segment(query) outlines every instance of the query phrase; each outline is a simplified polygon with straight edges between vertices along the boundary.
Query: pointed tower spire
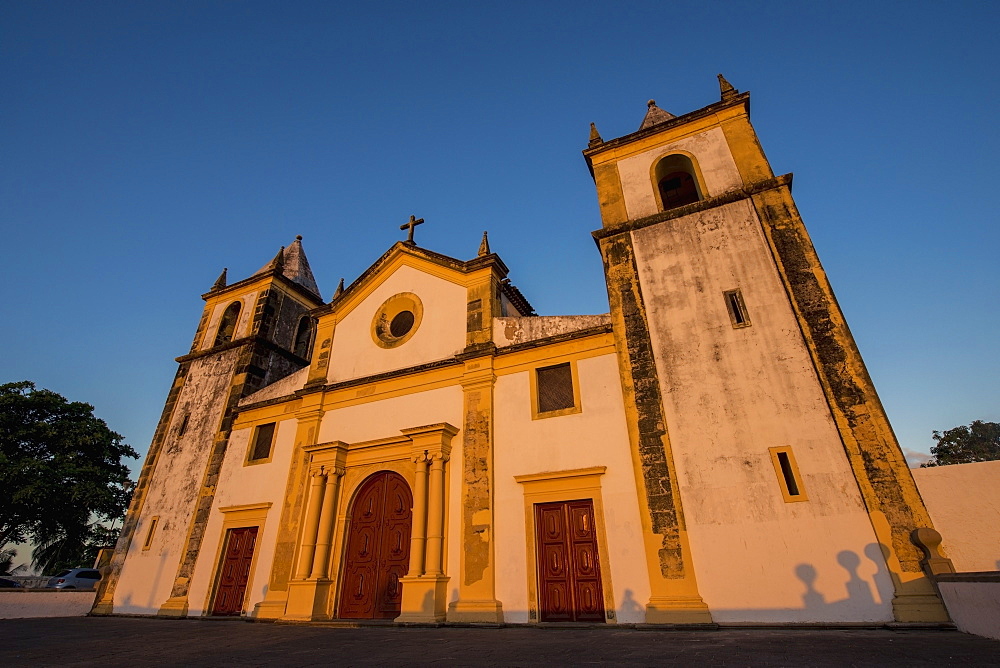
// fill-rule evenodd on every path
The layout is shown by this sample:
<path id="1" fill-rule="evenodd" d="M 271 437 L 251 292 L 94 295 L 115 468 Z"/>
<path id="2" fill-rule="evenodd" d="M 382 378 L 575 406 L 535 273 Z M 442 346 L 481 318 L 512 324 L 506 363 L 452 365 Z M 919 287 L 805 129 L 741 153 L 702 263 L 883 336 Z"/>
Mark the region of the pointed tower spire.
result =
<path id="1" fill-rule="evenodd" d="M 481 243 L 479 247 L 478 253 L 478 257 L 482 257 L 490 254 L 491 253 L 488 241 L 488 236 L 487 231 L 484 231 Z"/>
<path id="2" fill-rule="evenodd" d="M 592 122 L 590 125 L 590 134 L 588 146 L 593 147 L 604 142 L 596 127 L 595 123 Z"/>
<path id="3" fill-rule="evenodd" d="M 723 101 L 727 101 L 733 98 L 738 94 L 738 90 L 733 87 L 725 78 L 721 73 L 716 76 L 718 77 L 720 87 L 721 99 Z"/>
<path id="4" fill-rule="evenodd" d="M 221 289 L 227 287 L 227 268 L 224 268 L 219 276 L 213 285 L 211 289 L 212 291 Z"/>
<path id="5" fill-rule="evenodd" d="M 674 119 L 676 116 L 662 109 L 657 106 L 655 100 L 650 99 L 647 104 L 648 108 L 647 112 L 640 126 L 640 130 Z"/>
<path id="6" fill-rule="evenodd" d="M 283 247 L 272 261 L 260 268 L 254 275 L 260 274 L 271 271 L 279 271 L 284 277 L 305 288 L 313 294 L 319 296 L 320 292 L 302 247 L 302 235 L 297 235 L 295 239 L 287 248 Z"/>
<path id="7" fill-rule="evenodd" d="M 344 291 L 344 278 L 340 278 L 340 280 L 333 296 L 334 300 L 341 296 Z"/>

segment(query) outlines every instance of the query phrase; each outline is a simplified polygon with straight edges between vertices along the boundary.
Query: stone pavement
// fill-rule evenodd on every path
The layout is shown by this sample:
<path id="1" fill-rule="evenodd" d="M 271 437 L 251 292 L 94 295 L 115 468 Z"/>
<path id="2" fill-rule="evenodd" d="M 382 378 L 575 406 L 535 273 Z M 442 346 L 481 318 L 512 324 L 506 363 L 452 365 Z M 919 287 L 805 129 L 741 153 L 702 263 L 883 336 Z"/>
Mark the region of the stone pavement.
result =
<path id="1" fill-rule="evenodd" d="M 375 627 L 348 628 L 227 621 L 88 617 L 0 620 L 0 666 L 222 666 L 251 666 L 538 665 L 581 665 L 592 664 L 736 666 L 894 666 L 931 665 L 1000 666 L 1000 642 L 952 631 L 865 629 L 725 629 L 710 631 L 645 630 L 621 628 L 425 628 Z"/>

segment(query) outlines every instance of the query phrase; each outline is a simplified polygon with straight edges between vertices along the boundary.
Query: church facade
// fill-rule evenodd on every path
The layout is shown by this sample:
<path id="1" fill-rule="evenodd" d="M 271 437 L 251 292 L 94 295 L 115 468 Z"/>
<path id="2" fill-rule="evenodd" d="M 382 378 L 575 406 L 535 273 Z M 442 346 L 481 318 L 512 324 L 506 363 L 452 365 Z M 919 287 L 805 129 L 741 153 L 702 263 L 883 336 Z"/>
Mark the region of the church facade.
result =
<path id="1" fill-rule="evenodd" d="M 949 619 L 910 536 L 932 524 L 791 196 L 791 175 L 774 175 L 749 121 L 749 93 L 739 93 L 720 76 L 721 100 L 677 118 L 651 103 L 639 131 L 605 142 L 594 126 L 584 156 L 595 181 L 602 220 L 594 234 L 606 274 L 610 313 L 596 316 L 539 316 L 508 279 L 508 269 L 484 239 L 476 258 L 461 261 L 417 246 L 411 217 L 408 240 L 396 244 L 328 303 L 320 295 L 299 238 L 250 278 L 228 284 L 225 272 L 208 293 L 191 350 L 182 356 L 115 551 L 96 598 L 95 614 L 224 615 L 286 620 L 385 619 L 401 622 L 675 624 L 837 622 L 945 622 Z"/>

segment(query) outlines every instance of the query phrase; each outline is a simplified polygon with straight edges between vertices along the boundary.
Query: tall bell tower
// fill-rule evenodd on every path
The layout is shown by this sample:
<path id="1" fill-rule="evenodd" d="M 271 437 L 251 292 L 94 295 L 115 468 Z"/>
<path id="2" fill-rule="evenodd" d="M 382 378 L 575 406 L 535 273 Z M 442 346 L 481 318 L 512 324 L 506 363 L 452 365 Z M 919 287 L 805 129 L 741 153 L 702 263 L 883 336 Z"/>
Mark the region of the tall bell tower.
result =
<path id="1" fill-rule="evenodd" d="M 677 117 L 651 102 L 638 131 L 605 142 L 593 125 L 585 157 L 596 184 L 603 228 L 593 233 L 602 253 L 629 422 L 637 489 L 642 503 L 646 554 L 652 594 L 647 606 L 648 623 L 726 621 L 725 611 L 754 606 L 755 594 L 787 582 L 788 592 L 801 590 L 802 565 L 832 577 L 854 562 L 871 568 L 880 583 L 884 619 L 906 622 L 948 621 L 947 612 L 921 568 L 921 554 L 910 534 L 931 523 L 871 381 L 791 196 L 792 175 L 773 174 L 749 119 L 750 93 L 740 93 L 720 75 L 721 101 Z"/>
<path id="2" fill-rule="evenodd" d="M 174 564 L 175 576 L 171 582 L 158 577 L 157 601 L 144 602 L 147 606 L 159 606 L 160 615 L 185 616 L 188 608 L 188 587 L 199 552 L 236 411 L 241 399 L 308 366 L 315 326 L 311 311 L 323 303 L 301 244 L 301 236 L 250 277 L 228 285 L 225 269 L 203 299 L 206 303 L 189 353 L 177 358 L 179 366 L 137 484 L 109 570 L 101 582 L 94 614 L 116 613 L 114 592 L 121 580 L 150 578 Z"/>

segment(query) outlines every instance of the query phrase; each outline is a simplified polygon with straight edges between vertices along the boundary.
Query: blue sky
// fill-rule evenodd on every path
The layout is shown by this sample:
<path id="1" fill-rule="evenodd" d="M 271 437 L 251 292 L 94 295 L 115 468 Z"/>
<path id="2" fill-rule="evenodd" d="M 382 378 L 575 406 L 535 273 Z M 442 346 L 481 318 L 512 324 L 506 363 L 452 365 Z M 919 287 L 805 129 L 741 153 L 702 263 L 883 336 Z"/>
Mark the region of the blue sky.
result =
<path id="1" fill-rule="evenodd" d="M 904 449 L 927 451 L 932 433 L 977 419 L 1000 420 L 998 214 L 987 198 L 995 191 L 1000 140 L 997 127 L 1000 4 L 979 2 L 733 2 L 607 3 L 278 3 L 234 2 L 0 2 L 0 264 L 3 268 L 0 383 L 24 379 L 96 406 L 96 413 L 145 454 L 176 366 L 172 358 L 187 352 L 201 312 L 201 298 L 225 265 L 232 281 L 249 275 L 300 233 L 321 289 L 329 299 L 340 276 L 350 282 L 402 235 L 398 228 L 412 213 L 426 219 L 416 239 L 427 248 L 465 259 L 474 257 L 483 230 L 540 314 L 600 313 L 608 309 L 600 259 L 589 233 L 600 226 L 594 188 L 581 155 L 593 120 L 606 140 L 637 130 L 650 97 L 678 116 L 718 100 L 717 72 L 752 95 L 752 119 L 776 174 L 794 172 L 796 200 Z"/>

